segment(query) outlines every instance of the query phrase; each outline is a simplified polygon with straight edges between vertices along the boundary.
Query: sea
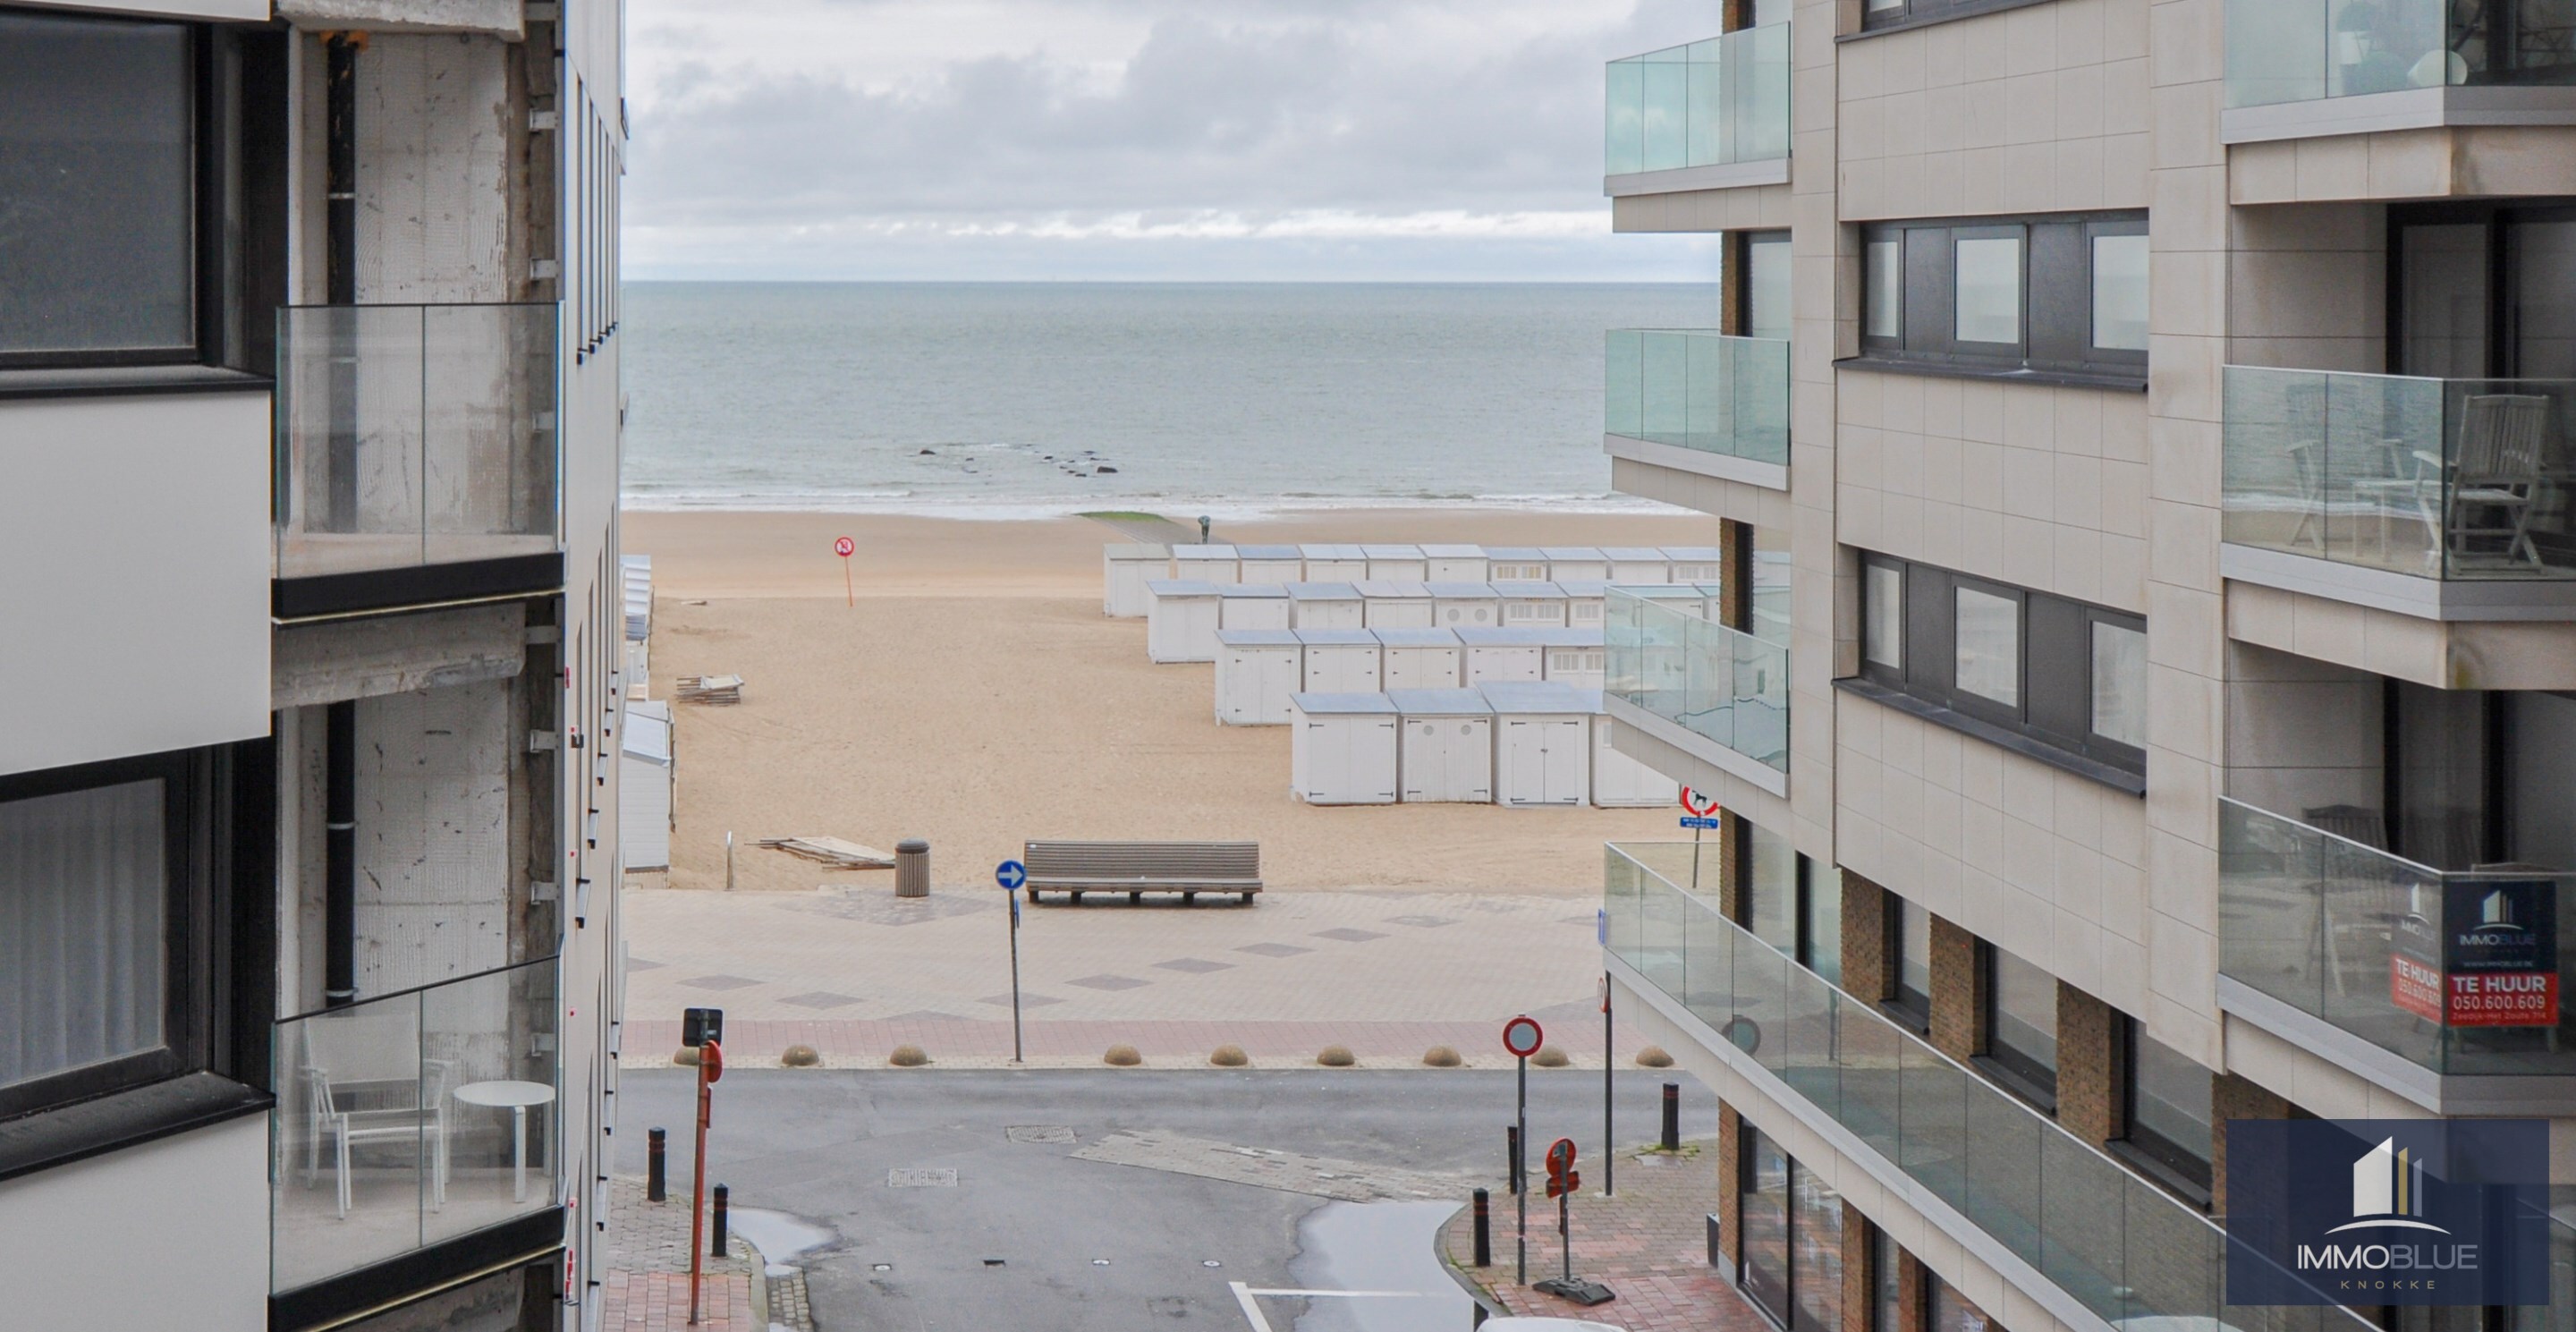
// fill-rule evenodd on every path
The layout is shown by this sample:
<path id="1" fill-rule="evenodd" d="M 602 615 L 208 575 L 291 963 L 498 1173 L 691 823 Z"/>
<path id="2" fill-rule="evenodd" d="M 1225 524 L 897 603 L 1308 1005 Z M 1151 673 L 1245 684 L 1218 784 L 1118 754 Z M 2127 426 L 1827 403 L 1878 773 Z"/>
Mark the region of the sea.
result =
<path id="1" fill-rule="evenodd" d="M 1280 510 L 1357 507 L 1494 507 L 1609 512 L 1649 507 L 1611 492 L 1601 443 L 1604 332 L 1617 327 L 1716 327 L 1719 296 L 1714 284 L 633 283 L 620 314 L 628 408 L 623 486 L 629 508 L 897 512 L 1009 518 L 1126 510 L 1242 519 Z"/>

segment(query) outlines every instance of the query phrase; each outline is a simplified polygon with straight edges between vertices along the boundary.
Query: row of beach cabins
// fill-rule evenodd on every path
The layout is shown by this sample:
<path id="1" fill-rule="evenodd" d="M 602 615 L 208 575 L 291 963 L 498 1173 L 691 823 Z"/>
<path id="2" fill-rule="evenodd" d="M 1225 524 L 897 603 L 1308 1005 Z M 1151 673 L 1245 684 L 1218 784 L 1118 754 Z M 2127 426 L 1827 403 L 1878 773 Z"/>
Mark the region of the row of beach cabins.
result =
<path id="1" fill-rule="evenodd" d="M 1674 802 L 1674 782 L 1612 748 L 1600 698 L 1605 679 L 1604 606 L 1610 586 L 1708 616 L 1719 593 L 1720 554 L 1715 548 L 1490 548 L 1461 545 L 1157 545 L 1130 542 L 1104 548 L 1105 614 L 1147 620 L 1148 658 L 1157 663 L 1213 663 L 1215 717 L 1221 724 L 1291 726 L 1291 792 L 1311 804 L 1448 802 L 1530 806 L 1651 807 Z"/>

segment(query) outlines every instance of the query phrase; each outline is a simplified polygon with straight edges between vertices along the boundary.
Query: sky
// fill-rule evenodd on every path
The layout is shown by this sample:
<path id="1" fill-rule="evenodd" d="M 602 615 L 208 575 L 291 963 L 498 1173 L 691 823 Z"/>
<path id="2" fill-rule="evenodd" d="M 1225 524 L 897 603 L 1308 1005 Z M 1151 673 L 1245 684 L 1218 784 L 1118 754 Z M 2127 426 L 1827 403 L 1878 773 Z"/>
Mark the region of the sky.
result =
<path id="1" fill-rule="evenodd" d="M 926 280 L 1712 281 L 1717 267 L 1715 236 L 1612 235 L 1601 187 L 1604 61 L 1714 35 L 1719 0 L 752 0 L 630 0 L 625 269 L 631 279 Z"/>

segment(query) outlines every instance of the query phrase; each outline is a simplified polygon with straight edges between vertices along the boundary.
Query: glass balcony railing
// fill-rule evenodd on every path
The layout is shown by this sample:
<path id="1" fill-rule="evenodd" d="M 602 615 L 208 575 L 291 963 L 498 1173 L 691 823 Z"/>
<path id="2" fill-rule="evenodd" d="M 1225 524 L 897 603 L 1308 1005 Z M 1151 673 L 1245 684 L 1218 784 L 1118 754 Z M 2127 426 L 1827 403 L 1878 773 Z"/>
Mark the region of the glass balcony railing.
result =
<path id="1" fill-rule="evenodd" d="M 2224 370 L 2223 532 L 2225 541 L 2422 577 L 2461 580 L 2576 578 L 2576 489 L 2571 489 L 2570 424 L 2576 417 L 2576 380 L 2450 380 L 2228 365 Z"/>
<path id="2" fill-rule="evenodd" d="M 2535 973 L 2459 972 L 2443 956 L 2446 906 L 2465 894 L 2471 922 L 2498 916 L 2510 928 L 2521 901 L 2536 897 L 2576 907 L 2576 874 L 2504 869 L 2446 873 L 2235 800 L 2222 798 L 2220 808 L 2220 973 L 2427 1069 L 2446 1075 L 2576 1075 L 2576 1013 L 2558 1013 L 2555 969 L 2546 973 L 2551 996 L 2542 1004 Z M 2576 910 L 2556 909 L 2556 956 L 2576 956 Z M 2454 993 L 2452 976 L 2477 975 L 2466 993 Z M 2504 889 L 2491 912 L 2485 902 Z"/>
<path id="3" fill-rule="evenodd" d="M 275 573 L 280 579 L 363 572 L 551 553 L 558 549 L 557 306 L 539 304 L 317 306 L 281 309 L 275 425 Z"/>
<path id="4" fill-rule="evenodd" d="M 1781 466 L 1788 464 L 1789 344 L 1786 340 L 1732 336 L 1700 331 L 1614 330 L 1607 335 L 1605 358 L 1605 433 Z"/>
<path id="5" fill-rule="evenodd" d="M 272 1119 L 272 1291 L 280 1293 L 553 1206 L 558 1147 L 556 962 L 546 958 L 280 1021 L 273 1028 L 273 1070 L 278 1100 Z"/>
<path id="6" fill-rule="evenodd" d="M 2576 83 L 2576 17 L 2561 0 L 2486 0 L 2472 5 L 2450 0 L 2228 0 L 2226 20 L 2226 97 L 2233 108 L 2462 85 Z"/>
<path id="7" fill-rule="evenodd" d="M 1790 153 L 1790 25 L 1777 23 L 1609 62 L 1606 93 L 1606 172 L 1612 175 L 1785 159 Z"/>
<path id="8" fill-rule="evenodd" d="M 2212 1221 L 1881 1015 L 1876 1005 L 1847 995 L 1719 913 L 1713 902 L 1686 891 L 1694 847 L 1679 843 L 1609 847 L 1605 889 L 1610 952 L 1781 1080 L 1788 1088 L 2114 1328 L 2149 1318 L 2190 1319 L 2169 1326 L 2296 1332 L 2365 1332 L 2366 1324 L 2341 1308 L 2229 1306 L 2224 1301 L 2227 1243 Z"/>
<path id="9" fill-rule="evenodd" d="M 1673 604 L 1612 587 L 1605 598 L 1606 692 L 1784 774 L 1788 768 L 1789 724 L 1789 653 L 1786 647 L 1716 623 Z"/>

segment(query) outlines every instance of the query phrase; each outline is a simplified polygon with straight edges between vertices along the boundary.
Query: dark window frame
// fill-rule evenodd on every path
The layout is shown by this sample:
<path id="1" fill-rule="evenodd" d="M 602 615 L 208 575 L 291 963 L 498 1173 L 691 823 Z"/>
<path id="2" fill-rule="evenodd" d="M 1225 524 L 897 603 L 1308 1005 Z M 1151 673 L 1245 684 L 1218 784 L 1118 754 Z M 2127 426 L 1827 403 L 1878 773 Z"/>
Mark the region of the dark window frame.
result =
<path id="1" fill-rule="evenodd" d="M 1901 0 L 1892 10 L 1873 12 L 1864 6 L 1862 13 L 1862 26 L 1859 31 L 1841 36 L 1838 40 L 1850 40 L 2046 3 L 2053 0 Z"/>
<path id="2" fill-rule="evenodd" d="M 1864 643 L 1857 678 L 1881 689 L 2004 731 L 2034 746 L 2143 777 L 2145 751 L 2093 732 L 2090 703 L 2092 689 L 2091 626 L 2101 622 L 2142 633 L 2148 628 L 2144 616 L 1874 552 L 1863 552 L 1861 621 L 1865 633 L 1872 620 L 1868 569 L 1894 569 L 1904 606 L 1898 668 L 1871 660 Z M 2018 705 L 2007 706 L 1957 687 L 1956 678 L 1956 593 L 1962 587 L 2017 601 Z"/>
<path id="3" fill-rule="evenodd" d="M 0 1122 L 166 1081 L 207 1068 L 214 1060 L 222 999 L 213 986 L 218 933 L 218 776 L 215 759 L 208 751 L 181 751 L 88 764 L 0 778 L 0 804 L 150 780 L 163 781 L 164 929 L 162 1043 L 158 1048 L 61 1070 L 0 1089 Z"/>
<path id="4" fill-rule="evenodd" d="M 1788 245 L 1791 241 L 1791 232 L 1786 228 L 1747 229 L 1733 234 L 1729 258 L 1740 266 L 1727 311 L 1728 333 L 1747 337 L 1756 336 L 1753 332 L 1753 254 L 1757 245 Z M 1790 261 L 1794 271 L 1794 252 Z"/>
<path id="5" fill-rule="evenodd" d="M 2487 361 L 2483 378 L 2522 378 L 2522 368 L 2514 363 L 2516 349 L 2513 302 L 2512 229 L 2515 223 L 2576 221 L 2576 202 L 2542 200 L 2500 201 L 2448 201 L 2391 205 L 2386 215 L 2384 369 L 2389 375 L 2407 375 L 2404 245 L 2403 231 L 2411 226 L 2478 225 L 2484 232 Z"/>
<path id="6" fill-rule="evenodd" d="M 2118 1045 L 2120 1136 L 2108 1144 L 2118 1156 L 2157 1183 L 2204 1209 L 2212 1205 L 2215 1143 L 2208 1143 L 2204 1152 L 2194 1153 L 2189 1145 L 2174 1142 L 2142 1124 L 2136 1112 L 2141 1086 L 2138 1074 L 2138 1055 L 2144 1035 L 2142 1022 L 2124 1014 L 2112 1026 Z"/>
<path id="7" fill-rule="evenodd" d="M 1981 1019 L 1981 1047 L 1973 1061 L 1997 1084 L 2052 1117 L 2056 1114 L 2059 1092 L 2059 1070 L 1997 1039 L 2003 1011 L 1999 973 L 2004 953 L 1994 945 L 1980 938 L 1974 950 L 1981 981 L 1979 997 L 1984 1009 Z M 2043 970 L 2017 958 L 2018 963 L 2048 977 L 2051 984 L 2051 1004 L 2056 1002 L 2056 987 L 2063 983 Z"/>
<path id="8" fill-rule="evenodd" d="M 286 160 L 286 33 L 262 27 L 70 11 L 27 16 L 180 30 L 187 40 L 188 182 L 189 342 L 164 347 L 0 351 L 0 393 L 86 392 L 91 385 L 56 383 L 66 371 L 122 371 L 135 383 L 117 380 L 119 387 L 153 387 L 155 373 L 180 375 L 173 387 L 218 387 L 224 381 L 186 378 L 187 372 L 213 370 L 267 376 L 274 371 L 274 309 L 285 300 Z"/>
<path id="9" fill-rule="evenodd" d="M 2148 218 L 2136 209 L 1968 218 L 1913 219 L 1862 224 L 1860 234 L 1862 264 L 1860 368 L 1941 375 L 2024 378 L 2130 390 L 2143 389 L 2149 355 L 2141 350 L 2093 345 L 2094 282 L 2093 241 L 2100 236 L 2147 235 Z M 1957 336 L 1957 249 L 1961 240 L 2018 238 L 2021 252 L 2019 339 L 2010 343 L 1966 341 Z M 1899 278 L 1899 337 L 1868 334 L 1870 245 L 1894 241 L 1903 270 Z"/>
<path id="10" fill-rule="evenodd" d="M 1931 1012 L 1931 997 L 1928 989 L 1919 993 L 1906 987 L 1904 979 L 1904 915 L 1909 904 L 1924 914 L 1927 946 L 1927 967 L 1931 916 L 1927 909 L 1892 891 L 1883 894 L 1885 915 L 1883 927 L 1886 942 L 1885 993 L 1879 997 L 1882 1011 L 1903 1026 L 1919 1035 L 1929 1032 Z"/>

